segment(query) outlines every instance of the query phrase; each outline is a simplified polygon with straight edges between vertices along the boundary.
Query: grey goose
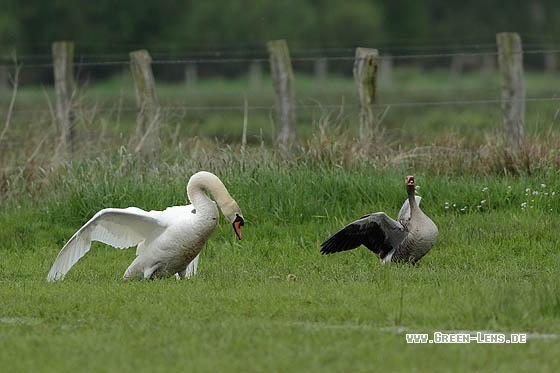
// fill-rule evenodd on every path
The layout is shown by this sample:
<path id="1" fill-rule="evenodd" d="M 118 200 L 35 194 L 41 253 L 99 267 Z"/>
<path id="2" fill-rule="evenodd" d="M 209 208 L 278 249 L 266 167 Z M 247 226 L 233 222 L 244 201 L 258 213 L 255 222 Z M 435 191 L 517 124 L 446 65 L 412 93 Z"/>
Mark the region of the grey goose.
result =
<path id="1" fill-rule="evenodd" d="M 433 247 L 438 235 L 438 229 L 432 220 L 422 212 L 419 206 L 421 198 L 415 194 L 415 183 L 414 176 L 406 176 L 406 187 L 408 198 L 404 203 L 399 213 L 396 221 L 383 212 L 379 212 L 366 215 L 344 227 L 321 244 L 321 254 L 330 254 L 353 249 L 363 245 L 379 256 L 381 263 L 391 262 L 408 262 L 415 264 Z"/>

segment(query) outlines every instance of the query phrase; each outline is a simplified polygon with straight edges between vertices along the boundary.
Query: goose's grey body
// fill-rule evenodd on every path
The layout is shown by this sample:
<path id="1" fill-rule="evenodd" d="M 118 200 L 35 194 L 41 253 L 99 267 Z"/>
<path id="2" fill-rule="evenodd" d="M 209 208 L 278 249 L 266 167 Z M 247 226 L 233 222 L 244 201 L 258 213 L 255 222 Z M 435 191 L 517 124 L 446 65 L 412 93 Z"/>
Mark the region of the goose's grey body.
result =
<path id="1" fill-rule="evenodd" d="M 398 215 L 397 220 L 393 220 L 384 211 L 366 215 L 347 225 L 324 242 L 321 246 L 321 253 L 328 254 L 354 249 L 362 245 L 380 256 L 381 263 L 391 262 L 410 262 L 414 264 L 420 260 L 432 247 L 438 237 L 438 229 L 431 219 L 423 213 L 419 206 L 421 197 L 415 195 L 414 188 L 414 178 L 410 176 L 407 179 L 407 190 L 409 197 L 404 203 Z"/>

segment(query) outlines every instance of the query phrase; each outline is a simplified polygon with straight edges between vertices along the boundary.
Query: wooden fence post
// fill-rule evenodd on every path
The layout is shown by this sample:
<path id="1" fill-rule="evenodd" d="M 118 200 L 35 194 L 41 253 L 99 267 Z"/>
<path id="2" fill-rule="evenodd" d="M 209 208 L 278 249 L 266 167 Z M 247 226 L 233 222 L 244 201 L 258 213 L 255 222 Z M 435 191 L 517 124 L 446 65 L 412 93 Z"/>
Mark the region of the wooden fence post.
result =
<path id="1" fill-rule="evenodd" d="M 73 121 L 73 98 L 75 91 L 75 85 L 73 71 L 74 42 L 66 41 L 60 41 L 52 43 L 52 52 L 54 68 L 54 79 L 56 98 L 56 113 L 59 124 L 60 132 L 60 149 L 64 154 L 68 154 L 72 152 L 74 134 Z"/>
<path id="2" fill-rule="evenodd" d="M 315 60 L 313 69 L 315 84 L 315 86 L 320 88 L 324 86 L 326 79 L 328 68 L 327 58 L 322 57 Z"/>
<path id="3" fill-rule="evenodd" d="M 521 39 L 517 33 L 500 33 L 496 34 L 498 54 L 498 61 L 501 72 L 501 105 L 506 135 L 510 145 L 520 146 L 523 138 L 524 127 L 525 103 L 525 91 L 523 69 L 523 56 Z"/>
<path id="4" fill-rule="evenodd" d="M 544 69 L 546 73 L 554 72 L 557 70 L 559 65 L 558 60 L 558 56 L 556 53 L 552 52 L 546 52 L 544 55 Z"/>
<path id="5" fill-rule="evenodd" d="M 131 61 L 131 70 L 135 84 L 136 94 L 136 99 L 138 112 L 137 117 L 137 135 L 139 142 L 135 150 L 142 153 L 149 158 L 155 157 L 159 151 L 160 146 L 159 131 L 159 110 L 155 87 L 155 82 L 151 66 L 152 59 L 148 51 L 144 50 L 133 51 L 129 54 Z"/>
<path id="6" fill-rule="evenodd" d="M 376 97 L 376 78 L 379 62 L 379 55 L 377 49 L 363 48 L 357 47 L 355 54 L 355 60 L 353 70 L 354 78 L 358 88 L 360 103 L 360 112 L 359 116 L 360 126 L 360 140 L 366 141 L 372 138 L 373 132 L 373 126 L 374 118 L 373 107 Z"/>
<path id="7" fill-rule="evenodd" d="M 185 68 L 185 79 L 187 88 L 193 88 L 196 86 L 198 79 L 198 70 L 196 62 L 188 62 Z"/>
<path id="8" fill-rule="evenodd" d="M 258 89 L 261 87 L 262 83 L 262 66 L 260 61 L 256 60 L 250 62 L 249 69 L 249 89 Z"/>
<path id="9" fill-rule="evenodd" d="M 4 66 L 0 65 L 0 92 L 4 92 L 8 91 L 9 83 L 8 84 L 9 80 L 8 65 Z"/>
<path id="10" fill-rule="evenodd" d="M 267 41 L 267 49 L 269 53 L 270 64 L 273 82 L 276 94 L 276 109 L 279 128 L 277 128 L 277 141 L 282 151 L 288 151 L 295 140 L 296 114 L 295 101 L 295 96 L 293 88 L 293 74 L 288 46 L 285 40 Z"/>

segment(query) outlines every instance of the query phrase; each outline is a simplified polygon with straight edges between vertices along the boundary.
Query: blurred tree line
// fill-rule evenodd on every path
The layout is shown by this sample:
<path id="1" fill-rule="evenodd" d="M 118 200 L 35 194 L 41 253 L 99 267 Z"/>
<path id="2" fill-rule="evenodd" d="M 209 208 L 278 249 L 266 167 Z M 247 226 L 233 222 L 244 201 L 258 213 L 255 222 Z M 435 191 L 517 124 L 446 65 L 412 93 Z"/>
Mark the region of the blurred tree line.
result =
<path id="1" fill-rule="evenodd" d="M 114 1 L 106 0 L 87 1 L 81 0 L 2 0 L 0 7 L 0 53 L 5 55 L 14 50 L 20 55 L 49 54 L 51 43 L 56 40 L 75 40 L 77 53 L 90 54 L 124 53 L 140 48 L 169 53 L 185 53 L 197 51 L 263 51 L 267 40 L 284 38 L 288 40 L 291 48 L 306 50 L 334 48 L 352 48 L 359 45 L 390 48 L 403 47 L 399 52 L 411 52 L 412 48 L 431 45 L 444 46 L 483 43 L 494 43 L 496 32 L 515 31 L 520 33 L 524 42 L 542 45 L 554 43 L 560 27 L 560 0 L 511 0 L 507 1 L 477 0 L 465 1 L 443 0 L 393 0 L 389 1 L 373 0 L 340 1 L 336 0 L 198 0 L 167 0 L 149 1 L 127 0 Z"/>
<path id="2" fill-rule="evenodd" d="M 81 0 L 0 0 L 0 83 L 6 82 L 6 71 L 12 67 L 14 51 L 24 68 L 19 78 L 22 83 L 52 82 L 52 71 L 48 68 L 38 68 L 50 64 L 52 41 L 70 40 L 75 42 L 75 58 L 80 61 L 93 62 L 127 61 L 129 51 L 146 48 L 156 60 L 174 59 L 186 60 L 222 57 L 240 58 L 246 62 L 222 64 L 196 64 L 198 76 L 234 76 L 248 71 L 247 59 L 267 57 L 265 42 L 276 39 L 287 39 L 293 57 L 352 56 L 356 46 L 377 47 L 383 55 L 432 54 L 462 52 L 495 52 L 495 36 L 497 32 L 514 31 L 521 34 L 524 49 L 557 49 L 557 35 L 560 30 L 560 0 L 511 0 L 507 2 L 487 0 L 458 1 L 454 0 L 352 0 L 348 1 L 330 0 L 161 0 L 155 1 L 121 0 L 117 2 L 108 0 L 85 1 Z M 122 71 L 122 64 L 99 65 L 80 68 L 80 77 L 86 80 L 111 76 Z M 184 78 L 188 67 L 183 64 L 158 64 L 153 67 L 158 79 L 173 81 Z M 331 61 L 328 68 L 330 73 L 351 74 L 352 68 L 346 61 Z M 423 67 L 453 65 L 449 60 L 435 58 L 419 61 Z M 542 55 L 527 54 L 524 62 L 529 66 L 543 67 Z M 311 73 L 314 68 L 313 62 L 300 62 L 296 66 L 298 71 Z M 551 66 L 557 66 L 558 54 L 552 54 Z M 394 63 L 412 63 L 401 58 Z"/>

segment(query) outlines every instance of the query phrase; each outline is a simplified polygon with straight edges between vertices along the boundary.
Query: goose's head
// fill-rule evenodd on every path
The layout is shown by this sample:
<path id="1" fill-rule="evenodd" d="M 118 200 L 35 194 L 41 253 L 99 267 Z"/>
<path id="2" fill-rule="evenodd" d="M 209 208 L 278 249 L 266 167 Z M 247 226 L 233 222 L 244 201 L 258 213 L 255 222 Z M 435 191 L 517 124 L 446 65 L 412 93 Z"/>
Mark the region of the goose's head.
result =
<path id="1" fill-rule="evenodd" d="M 414 195 L 415 193 L 415 183 L 414 176 L 407 176 L 406 179 L 405 186 L 406 184 L 407 193 L 410 195 Z"/>
<path id="2" fill-rule="evenodd" d="M 233 227 L 234 231 L 240 241 L 242 237 L 242 233 L 241 228 L 244 224 L 244 219 L 241 210 L 235 200 L 230 200 L 232 201 L 221 208 L 222 212 L 227 219 L 229 220 Z"/>

